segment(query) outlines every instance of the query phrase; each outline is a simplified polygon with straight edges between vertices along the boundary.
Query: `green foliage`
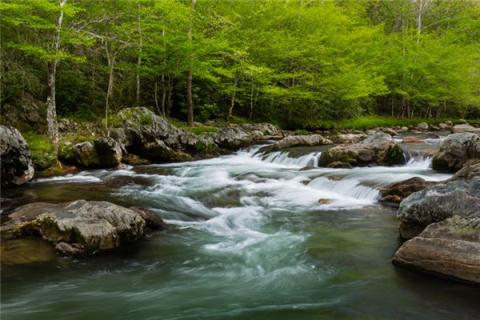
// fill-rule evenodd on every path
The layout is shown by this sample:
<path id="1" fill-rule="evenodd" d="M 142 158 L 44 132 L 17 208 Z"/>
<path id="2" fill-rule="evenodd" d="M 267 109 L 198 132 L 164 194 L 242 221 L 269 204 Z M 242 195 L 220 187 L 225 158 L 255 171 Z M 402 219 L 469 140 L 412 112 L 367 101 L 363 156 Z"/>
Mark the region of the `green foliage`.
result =
<path id="1" fill-rule="evenodd" d="M 55 163 L 57 156 L 55 153 L 55 149 L 50 140 L 47 136 L 37 134 L 33 132 L 29 131 L 30 132 L 24 132 L 23 135 L 29 146 L 32 153 L 32 159 L 36 167 L 42 169 L 46 168 Z"/>
<path id="2" fill-rule="evenodd" d="M 230 113 L 243 119 L 274 122 L 289 128 L 353 127 L 360 128 L 410 122 L 383 118 L 363 117 L 372 114 L 402 118 L 422 118 L 445 117 L 480 118 L 480 62 L 480 2 L 471 0 L 445 1 L 426 1 L 422 9 L 417 1 L 404 0 L 330 1 L 248 1 L 198 0 L 193 11 L 191 1 L 176 0 L 168 1 L 66 1 L 59 49 L 53 45 L 58 30 L 56 24 L 60 11 L 59 0 L 5 0 L 0 3 L 1 51 L 2 56 L 1 103 L 17 103 L 24 92 L 44 101 L 47 85 L 47 62 L 58 60 L 57 89 L 57 109 L 60 114 L 88 120 L 104 117 L 110 73 L 112 90 L 108 100 L 112 125 L 116 124 L 115 112 L 120 106 L 151 105 L 163 116 L 186 119 L 186 72 L 191 69 L 193 76 L 193 96 L 196 121 L 223 118 Z M 234 116 L 230 121 L 243 123 Z M 419 13 L 423 24 L 417 25 Z"/>

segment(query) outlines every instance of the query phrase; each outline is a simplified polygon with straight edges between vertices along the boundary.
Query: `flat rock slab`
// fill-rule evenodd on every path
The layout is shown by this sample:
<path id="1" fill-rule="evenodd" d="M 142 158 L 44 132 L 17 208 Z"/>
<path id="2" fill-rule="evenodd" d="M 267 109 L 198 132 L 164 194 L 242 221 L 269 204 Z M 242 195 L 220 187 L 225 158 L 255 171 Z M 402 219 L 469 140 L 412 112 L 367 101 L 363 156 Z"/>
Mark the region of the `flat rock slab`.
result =
<path id="1" fill-rule="evenodd" d="M 470 219 L 455 216 L 443 221 L 431 224 L 419 235 L 404 243 L 398 250 L 393 259 L 393 263 L 442 276 L 472 283 L 480 284 L 480 218 Z"/>
<path id="2" fill-rule="evenodd" d="M 135 208 L 131 209 L 123 207 L 104 201 L 92 201 L 79 200 L 68 203 L 57 204 L 37 202 L 25 205 L 18 208 L 9 215 L 9 220 L 2 227 L 2 238 L 20 238 L 27 235 L 37 234 L 55 246 L 57 250 L 67 254 L 92 254 L 99 251 L 117 248 L 126 243 L 140 239 L 144 235 L 146 227 L 157 229 L 163 227 L 163 221 L 153 213 Z"/>

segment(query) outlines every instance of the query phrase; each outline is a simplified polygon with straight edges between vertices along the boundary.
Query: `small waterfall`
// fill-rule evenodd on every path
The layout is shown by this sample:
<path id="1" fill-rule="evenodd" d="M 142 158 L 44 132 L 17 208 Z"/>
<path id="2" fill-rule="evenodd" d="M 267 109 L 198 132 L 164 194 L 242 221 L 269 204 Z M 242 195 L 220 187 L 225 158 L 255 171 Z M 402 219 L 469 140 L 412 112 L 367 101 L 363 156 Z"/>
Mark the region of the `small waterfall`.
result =
<path id="1" fill-rule="evenodd" d="M 346 198 L 351 198 L 368 202 L 374 203 L 378 197 L 379 193 L 378 190 L 361 184 L 359 180 L 355 179 L 344 179 L 337 181 L 333 180 L 323 177 L 319 177 L 308 183 L 309 187 L 316 189 L 323 190 L 327 190 L 334 193 L 338 195 L 344 196 Z"/>
<path id="2" fill-rule="evenodd" d="M 315 152 L 300 156 L 296 158 L 294 157 L 290 157 L 288 152 L 276 151 L 278 152 L 266 153 L 268 154 L 260 153 L 254 154 L 252 158 L 266 162 L 280 165 L 302 167 L 300 168 L 307 167 L 318 167 L 318 163 L 321 152 Z"/>

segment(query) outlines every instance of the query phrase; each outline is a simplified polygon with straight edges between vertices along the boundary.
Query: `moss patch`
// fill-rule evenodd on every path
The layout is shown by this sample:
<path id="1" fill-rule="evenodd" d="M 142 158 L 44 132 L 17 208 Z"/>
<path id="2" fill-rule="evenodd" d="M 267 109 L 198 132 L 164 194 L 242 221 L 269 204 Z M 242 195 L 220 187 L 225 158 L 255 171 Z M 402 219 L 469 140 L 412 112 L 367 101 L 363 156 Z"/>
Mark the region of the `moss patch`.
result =
<path id="1" fill-rule="evenodd" d="M 49 138 L 45 135 L 40 135 L 31 131 L 27 132 L 24 132 L 23 135 L 29 146 L 32 153 L 32 159 L 36 168 L 39 169 L 45 169 L 49 167 L 55 163 L 57 158 L 54 147 Z"/>

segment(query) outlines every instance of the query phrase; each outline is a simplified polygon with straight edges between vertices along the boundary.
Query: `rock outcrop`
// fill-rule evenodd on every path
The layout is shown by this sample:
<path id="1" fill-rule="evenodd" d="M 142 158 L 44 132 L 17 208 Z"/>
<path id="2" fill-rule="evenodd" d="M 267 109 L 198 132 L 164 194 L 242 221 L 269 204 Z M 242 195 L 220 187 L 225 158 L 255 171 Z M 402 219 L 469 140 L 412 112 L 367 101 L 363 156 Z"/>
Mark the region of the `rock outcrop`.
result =
<path id="1" fill-rule="evenodd" d="M 103 168 L 114 167 L 121 163 L 123 152 L 121 144 L 111 138 L 103 137 L 91 142 L 90 141 L 79 143 L 73 146 L 73 153 L 76 164 L 85 167 Z"/>
<path id="2" fill-rule="evenodd" d="M 359 143 L 348 145 L 340 145 L 332 148 L 322 153 L 319 160 L 319 166 L 330 166 L 334 164 L 337 167 L 341 167 L 340 163 L 346 166 L 351 165 L 351 166 L 384 165 L 393 165 L 406 163 L 404 153 L 400 145 L 395 142 L 390 135 L 378 132 L 368 136 L 365 140 L 364 140 Z"/>
<path id="3" fill-rule="evenodd" d="M 443 221 L 431 224 L 420 234 L 404 243 L 396 253 L 393 259 L 393 263 L 422 271 L 436 274 L 441 276 L 463 281 L 480 284 L 480 215 L 475 218 L 468 219 L 458 216 L 454 216 Z"/>
<path id="4" fill-rule="evenodd" d="M 409 239 L 419 234 L 427 225 L 444 220 L 455 215 L 467 218 L 480 215 L 480 177 L 476 177 L 470 180 L 458 180 L 450 181 L 444 184 L 438 184 L 412 194 L 403 200 L 400 205 L 398 213 L 401 222 L 400 227 L 400 234 L 402 238 Z"/>
<path id="5" fill-rule="evenodd" d="M 418 191 L 422 190 L 429 186 L 436 184 L 436 182 L 430 182 L 418 177 L 414 177 L 409 179 L 387 185 L 380 190 L 380 201 L 386 204 L 394 206 L 398 206 L 403 199 L 407 197 L 411 194 Z"/>
<path id="6" fill-rule="evenodd" d="M 58 204 L 37 202 L 25 205 L 18 208 L 8 215 L 9 220 L 2 226 L 2 238 L 20 238 L 27 235 L 39 235 L 45 240 L 49 242 L 60 252 L 73 255 L 82 254 L 93 254 L 99 251 L 117 248 L 126 243 L 140 239 L 144 235 L 147 225 L 153 229 L 164 227 L 163 222 L 149 212 L 134 208 L 130 209 L 103 201 L 92 201 L 79 200 L 68 203 Z"/>
<path id="7" fill-rule="evenodd" d="M 401 202 L 398 215 L 401 221 L 400 226 L 400 234 L 402 238 L 409 239 L 396 252 L 392 262 L 396 264 L 455 279 L 480 284 L 480 176 L 474 176 L 469 179 L 454 178 L 443 184 L 438 184 L 412 194 Z M 465 168 L 466 177 L 470 171 Z"/>
<path id="8" fill-rule="evenodd" d="M 471 159 L 480 159 L 480 136 L 473 133 L 457 133 L 447 136 L 442 142 L 439 150 L 434 156 L 432 160 L 432 168 L 439 171 L 443 171 L 454 172 L 462 168 L 467 161 Z"/>
<path id="9" fill-rule="evenodd" d="M 0 154 L 1 162 L 0 160 L 1 172 L 1 186 L 16 185 L 20 185 L 25 183 L 32 179 L 34 174 L 34 168 L 31 156 L 31 152 L 26 141 L 16 128 L 0 125 Z"/>

